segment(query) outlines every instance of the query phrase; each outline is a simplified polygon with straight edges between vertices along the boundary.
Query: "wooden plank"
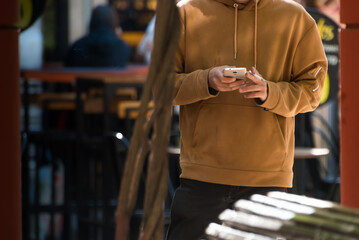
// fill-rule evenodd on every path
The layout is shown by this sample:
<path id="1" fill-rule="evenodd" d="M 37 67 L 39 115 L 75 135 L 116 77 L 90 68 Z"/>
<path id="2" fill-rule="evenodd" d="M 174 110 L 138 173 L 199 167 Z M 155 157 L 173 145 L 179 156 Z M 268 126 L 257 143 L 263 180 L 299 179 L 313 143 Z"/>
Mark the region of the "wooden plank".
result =
<path id="1" fill-rule="evenodd" d="M 249 234 L 256 234 L 261 237 L 266 237 L 274 239 L 303 239 L 350 240 L 359 239 L 359 215 L 357 210 L 350 208 L 340 206 L 336 203 L 298 195 L 281 192 L 269 192 L 267 196 L 258 194 L 251 195 L 250 200 L 242 199 L 238 200 L 234 205 L 234 209 L 227 209 L 219 215 L 219 219 L 225 228 L 214 226 L 212 222 L 207 228 L 206 233 L 210 239 L 242 239 L 242 231 L 249 236 Z M 234 233 L 239 230 L 239 234 Z"/>
<path id="2" fill-rule="evenodd" d="M 114 82 L 120 80 L 127 81 L 131 80 L 137 82 L 144 82 L 146 76 L 148 72 L 148 66 L 144 65 L 130 65 L 123 69 L 110 69 L 88 68 L 56 68 L 50 69 L 28 70 L 23 70 L 21 73 L 21 77 L 26 81 L 31 80 L 35 80 L 43 82 L 75 83 L 77 78 L 100 78 L 106 79 L 110 82 Z"/>

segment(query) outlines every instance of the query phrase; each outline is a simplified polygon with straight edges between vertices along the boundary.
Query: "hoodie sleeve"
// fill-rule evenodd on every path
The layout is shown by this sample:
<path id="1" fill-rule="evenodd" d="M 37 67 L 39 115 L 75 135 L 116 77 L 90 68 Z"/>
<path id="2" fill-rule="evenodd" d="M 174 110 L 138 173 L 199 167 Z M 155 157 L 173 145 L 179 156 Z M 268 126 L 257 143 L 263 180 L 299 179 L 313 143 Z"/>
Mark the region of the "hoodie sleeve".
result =
<path id="1" fill-rule="evenodd" d="M 185 60 L 186 46 L 185 41 L 186 37 L 185 16 L 185 12 L 183 7 L 179 8 L 181 19 L 181 36 L 179 41 L 179 45 L 177 51 L 175 55 L 175 73 L 174 96 L 173 105 L 184 105 L 193 103 L 198 101 L 203 100 L 210 98 L 217 96 L 213 95 L 209 92 L 208 76 L 210 69 L 204 69 L 196 70 L 192 72 L 186 73 L 185 68 Z"/>
<path id="2" fill-rule="evenodd" d="M 313 111 L 319 104 L 324 83 L 327 72 L 327 62 L 320 36 L 315 24 L 313 24 L 311 28 L 305 33 L 298 45 L 295 53 L 292 68 L 292 78 L 290 82 L 274 82 L 268 81 L 268 96 L 266 101 L 259 105 L 279 115 L 286 117 L 293 117 L 297 114 Z"/>

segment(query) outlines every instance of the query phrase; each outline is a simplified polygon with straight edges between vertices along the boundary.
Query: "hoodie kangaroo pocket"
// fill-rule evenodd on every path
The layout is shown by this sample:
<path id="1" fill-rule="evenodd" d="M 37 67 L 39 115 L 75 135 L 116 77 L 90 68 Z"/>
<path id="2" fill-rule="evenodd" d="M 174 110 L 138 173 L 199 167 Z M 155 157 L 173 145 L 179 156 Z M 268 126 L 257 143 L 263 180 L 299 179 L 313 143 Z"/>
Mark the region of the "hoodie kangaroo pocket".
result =
<path id="1" fill-rule="evenodd" d="M 210 167 L 241 170 L 244 171 L 279 171 L 281 168 L 285 159 L 287 150 L 284 137 L 287 133 L 283 133 L 275 114 L 258 107 L 252 107 L 235 105 L 203 104 L 199 113 L 193 137 L 193 143 L 192 147 L 198 158 L 197 164 L 204 164 Z"/>

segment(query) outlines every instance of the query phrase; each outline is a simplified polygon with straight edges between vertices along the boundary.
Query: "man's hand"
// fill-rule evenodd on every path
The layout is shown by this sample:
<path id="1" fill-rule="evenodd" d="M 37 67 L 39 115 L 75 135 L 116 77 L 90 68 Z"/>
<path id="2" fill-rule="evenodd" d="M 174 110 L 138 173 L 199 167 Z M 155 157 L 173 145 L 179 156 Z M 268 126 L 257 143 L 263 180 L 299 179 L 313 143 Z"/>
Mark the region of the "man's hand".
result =
<path id="1" fill-rule="evenodd" d="M 239 88 L 239 92 L 243 94 L 245 98 L 257 98 L 261 100 L 263 103 L 267 98 L 268 94 L 268 90 L 267 83 L 266 81 L 253 75 L 248 72 L 247 71 L 246 76 L 250 81 L 241 80 L 237 82 L 241 83 L 240 84 Z M 251 71 L 256 74 L 256 75 L 261 76 L 257 70 L 253 67 L 252 67 Z"/>
<path id="2" fill-rule="evenodd" d="M 235 79 L 237 78 L 231 77 L 225 77 L 223 76 L 223 72 L 224 68 L 232 67 L 230 66 L 220 66 L 214 68 L 210 70 L 208 78 L 209 87 L 216 90 L 221 92 L 232 91 L 239 89 L 240 84 L 241 83 Z"/>

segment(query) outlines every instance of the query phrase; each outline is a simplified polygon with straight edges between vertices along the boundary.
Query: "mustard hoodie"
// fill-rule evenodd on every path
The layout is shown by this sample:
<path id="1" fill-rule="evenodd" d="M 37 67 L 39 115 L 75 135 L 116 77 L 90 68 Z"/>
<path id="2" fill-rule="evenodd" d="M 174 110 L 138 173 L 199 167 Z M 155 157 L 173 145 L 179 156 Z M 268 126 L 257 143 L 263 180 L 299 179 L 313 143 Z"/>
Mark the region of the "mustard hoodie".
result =
<path id="1" fill-rule="evenodd" d="M 178 5 L 182 20 L 182 33 L 175 61 L 176 75 L 174 105 L 180 105 L 181 150 L 180 161 L 182 172 L 181 177 L 207 182 L 240 186 L 269 186 L 292 187 L 292 171 L 294 148 L 294 118 L 296 114 L 312 111 L 318 106 L 327 70 L 327 63 L 319 34 L 314 21 L 300 5 L 291 0 L 251 0 L 247 5 L 235 4 L 233 0 L 182 0 Z M 250 68 L 255 65 L 257 69 L 268 82 L 268 96 L 265 102 L 261 104 L 253 99 L 245 99 L 238 91 L 218 93 L 214 96 L 209 92 L 208 81 L 208 73 L 212 67 L 227 65 Z"/>

